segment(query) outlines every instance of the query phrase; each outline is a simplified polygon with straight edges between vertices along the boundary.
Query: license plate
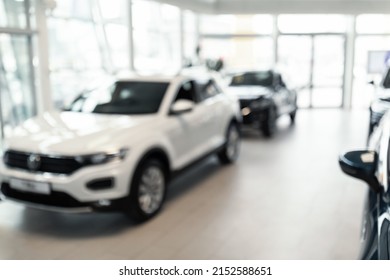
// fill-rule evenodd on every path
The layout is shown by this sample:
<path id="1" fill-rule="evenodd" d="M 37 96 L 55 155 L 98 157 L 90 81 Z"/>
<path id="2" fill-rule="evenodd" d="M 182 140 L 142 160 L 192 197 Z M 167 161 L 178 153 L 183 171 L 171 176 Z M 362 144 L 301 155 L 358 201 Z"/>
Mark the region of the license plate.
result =
<path id="1" fill-rule="evenodd" d="M 10 178 L 10 187 L 17 190 L 28 192 L 43 194 L 50 194 L 50 184 L 45 182 L 41 182 L 25 180 L 16 179 L 12 178 L 11 180 Z"/>

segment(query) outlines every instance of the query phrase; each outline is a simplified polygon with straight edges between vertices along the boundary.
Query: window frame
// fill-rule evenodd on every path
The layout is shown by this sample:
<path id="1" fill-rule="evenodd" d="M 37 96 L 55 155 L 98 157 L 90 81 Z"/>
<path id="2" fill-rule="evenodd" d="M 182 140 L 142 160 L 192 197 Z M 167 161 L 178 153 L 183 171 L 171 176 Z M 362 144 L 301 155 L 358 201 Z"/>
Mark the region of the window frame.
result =
<path id="1" fill-rule="evenodd" d="M 199 89 L 198 88 L 199 95 L 201 99 L 201 102 L 211 99 L 219 95 L 223 92 L 221 88 L 218 85 L 214 78 L 209 78 L 208 80 L 207 78 L 207 83 L 203 85 L 200 85 L 204 83 L 198 83 Z M 215 93 L 211 95 L 209 95 L 206 93 L 206 89 L 211 86 L 215 89 Z"/>

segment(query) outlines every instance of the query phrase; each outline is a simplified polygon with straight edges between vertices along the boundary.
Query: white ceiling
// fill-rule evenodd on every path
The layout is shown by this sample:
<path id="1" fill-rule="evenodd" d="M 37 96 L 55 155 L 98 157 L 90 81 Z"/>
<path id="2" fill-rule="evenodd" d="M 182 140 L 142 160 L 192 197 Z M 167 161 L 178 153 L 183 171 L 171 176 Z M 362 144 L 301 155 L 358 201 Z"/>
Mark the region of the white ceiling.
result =
<path id="1" fill-rule="evenodd" d="M 244 14 L 267 13 L 275 14 L 286 13 L 318 13 L 323 14 L 330 13 L 349 14 L 372 13 L 390 13 L 390 0 L 157 0 L 157 1 L 166 3 L 203 13 L 222 14 Z"/>

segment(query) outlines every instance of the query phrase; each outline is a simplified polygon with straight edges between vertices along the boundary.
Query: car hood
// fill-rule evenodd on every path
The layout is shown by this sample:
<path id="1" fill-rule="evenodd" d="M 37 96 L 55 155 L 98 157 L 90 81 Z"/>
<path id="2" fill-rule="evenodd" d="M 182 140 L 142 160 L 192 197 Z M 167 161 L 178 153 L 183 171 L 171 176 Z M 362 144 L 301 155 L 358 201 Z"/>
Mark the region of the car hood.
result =
<path id="1" fill-rule="evenodd" d="M 256 99 L 263 96 L 271 94 L 272 92 L 269 88 L 260 86 L 232 86 L 228 87 L 228 93 L 236 96 L 237 98 L 242 99 Z"/>
<path id="2" fill-rule="evenodd" d="M 144 130 L 156 123 L 156 117 L 151 115 L 145 116 L 129 116 L 111 115 L 91 114 L 71 112 L 50 112 L 28 120 L 13 130 L 11 135 L 6 142 L 6 148 L 20 151 L 31 152 L 46 154 L 71 155 L 88 154 L 99 152 L 113 152 L 125 147 L 122 145 L 129 145 L 140 132 L 139 130 Z"/>

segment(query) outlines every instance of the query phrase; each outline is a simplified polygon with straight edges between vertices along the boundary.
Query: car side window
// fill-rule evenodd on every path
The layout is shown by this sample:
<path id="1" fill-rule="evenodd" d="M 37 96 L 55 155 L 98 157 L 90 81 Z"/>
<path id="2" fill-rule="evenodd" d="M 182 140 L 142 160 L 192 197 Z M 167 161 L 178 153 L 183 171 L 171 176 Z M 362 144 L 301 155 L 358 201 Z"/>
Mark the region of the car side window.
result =
<path id="1" fill-rule="evenodd" d="M 280 79 L 280 84 L 282 87 L 286 87 L 286 85 L 281 75 L 279 75 Z"/>
<path id="2" fill-rule="evenodd" d="M 279 74 L 275 74 L 275 81 L 274 79 L 275 85 L 277 85 L 281 87 L 286 87 L 286 85 L 283 80 L 281 75 Z"/>
<path id="3" fill-rule="evenodd" d="M 390 88 L 390 69 L 389 69 L 383 81 L 383 87 L 386 88 Z"/>
<path id="4" fill-rule="evenodd" d="M 186 81 L 188 82 L 184 82 L 179 89 L 178 93 L 174 101 L 183 100 L 187 100 L 192 101 L 196 103 L 198 100 L 196 93 L 196 86 L 194 81 Z"/>
<path id="5" fill-rule="evenodd" d="M 211 79 L 205 82 L 201 83 L 200 84 L 200 95 L 203 101 L 204 100 L 213 97 L 221 93 L 222 92 L 214 80 Z"/>

